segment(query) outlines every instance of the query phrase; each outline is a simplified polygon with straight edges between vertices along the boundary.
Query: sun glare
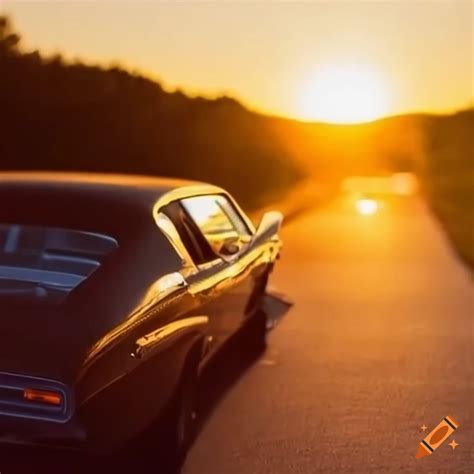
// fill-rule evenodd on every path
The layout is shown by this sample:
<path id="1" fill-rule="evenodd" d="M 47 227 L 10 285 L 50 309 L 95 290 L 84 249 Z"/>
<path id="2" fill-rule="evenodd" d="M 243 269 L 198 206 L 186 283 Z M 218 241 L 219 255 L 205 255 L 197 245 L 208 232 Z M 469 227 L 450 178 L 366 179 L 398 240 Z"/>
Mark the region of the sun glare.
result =
<path id="1" fill-rule="evenodd" d="M 318 120 L 335 123 L 353 123 L 370 121 L 382 117 L 388 113 L 388 97 L 383 78 L 373 69 L 361 64 L 347 64 L 336 66 L 328 66 L 319 70 L 313 75 L 302 89 L 300 101 L 300 114 L 304 119 L 313 120 Z"/>
<path id="2" fill-rule="evenodd" d="M 355 206 L 358 213 L 364 216 L 368 216 L 373 215 L 378 212 L 379 208 L 378 202 L 372 199 L 364 198 L 366 199 L 359 199 L 355 202 Z"/>

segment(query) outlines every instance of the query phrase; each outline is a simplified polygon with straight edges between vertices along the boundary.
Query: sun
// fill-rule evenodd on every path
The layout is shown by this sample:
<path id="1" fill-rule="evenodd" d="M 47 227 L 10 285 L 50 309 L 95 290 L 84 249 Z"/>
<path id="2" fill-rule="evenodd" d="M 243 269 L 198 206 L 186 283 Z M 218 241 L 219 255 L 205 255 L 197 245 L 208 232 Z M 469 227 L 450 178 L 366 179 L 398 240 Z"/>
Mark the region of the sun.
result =
<path id="1" fill-rule="evenodd" d="M 355 63 L 352 64 L 328 65 L 317 70 L 301 89 L 300 104 L 300 115 L 303 119 L 312 120 L 317 120 L 334 123 L 353 123 L 370 121 L 388 114 L 388 94 L 383 77 L 374 68 L 361 64 Z"/>

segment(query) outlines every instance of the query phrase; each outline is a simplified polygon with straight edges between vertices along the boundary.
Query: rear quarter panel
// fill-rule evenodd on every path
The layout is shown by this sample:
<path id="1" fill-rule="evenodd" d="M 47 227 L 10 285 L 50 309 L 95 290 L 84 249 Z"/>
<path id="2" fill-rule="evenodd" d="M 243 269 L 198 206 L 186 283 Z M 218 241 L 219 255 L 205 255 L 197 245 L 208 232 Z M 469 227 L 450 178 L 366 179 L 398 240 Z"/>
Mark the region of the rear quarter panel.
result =
<path id="1" fill-rule="evenodd" d="M 78 415 L 85 427 L 89 444 L 93 450 L 106 451 L 115 449 L 139 435 L 147 426 L 156 421 L 168 410 L 179 383 L 182 371 L 188 355 L 196 345 L 203 346 L 204 336 L 204 329 L 193 327 L 165 339 L 158 344 L 142 359 L 133 356 L 137 340 L 177 319 L 196 312 L 194 299 L 187 292 L 168 298 L 166 306 L 151 307 L 148 313 L 139 316 L 136 324 L 119 335 L 115 342 L 101 350 L 87 363 L 80 376 L 76 389 Z"/>

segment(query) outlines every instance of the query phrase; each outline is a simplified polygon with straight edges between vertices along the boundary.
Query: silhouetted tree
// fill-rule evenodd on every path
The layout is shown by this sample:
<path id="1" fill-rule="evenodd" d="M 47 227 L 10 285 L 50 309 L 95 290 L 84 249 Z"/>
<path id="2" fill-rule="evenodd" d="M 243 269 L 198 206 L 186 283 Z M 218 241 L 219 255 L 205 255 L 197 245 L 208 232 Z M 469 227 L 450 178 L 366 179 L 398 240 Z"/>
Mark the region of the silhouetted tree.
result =
<path id="1" fill-rule="evenodd" d="M 39 52 L 25 53 L 20 46 L 20 38 L 7 18 L 0 16 L 0 169 L 49 169 L 151 174 L 173 176 L 208 181 L 226 187 L 247 206 L 256 206 L 282 193 L 307 173 L 336 187 L 339 180 L 350 174 L 367 174 L 402 169 L 418 169 L 421 143 L 426 141 L 430 146 L 425 167 L 431 177 L 447 175 L 454 170 L 459 174 L 470 168 L 466 158 L 472 159 L 472 154 L 466 151 L 472 143 L 472 111 L 456 118 L 398 117 L 358 126 L 338 126 L 306 123 L 266 116 L 251 112 L 234 99 L 225 96 L 212 100 L 188 97 L 181 91 L 170 93 L 164 91 L 160 84 L 138 74 L 128 72 L 116 63 L 108 68 L 67 62 L 59 56 L 43 57 Z"/>
<path id="2" fill-rule="evenodd" d="M 159 84 L 135 73 L 131 74 L 115 64 L 109 69 L 76 63 L 68 64 L 59 56 L 44 58 L 38 52 L 26 53 L 19 48 L 20 36 L 14 32 L 8 19 L 1 17 L 0 22 L 0 169 L 56 169 L 167 175 L 209 181 L 226 187 L 233 192 L 247 205 L 256 206 L 270 194 L 280 193 L 302 176 L 301 170 L 278 138 L 271 132 L 266 118 L 250 112 L 235 100 L 225 97 L 214 100 L 188 97 L 180 91 L 166 93 Z"/>
<path id="3" fill-rule="evenodd" d="M 20 41 L 20 36 L 13 32 L 12 29 L 11 24 L 8 18 L 4 16 L 0 16 L 0 58 L 15 56 L 19 54 L 18 48 Z"/>

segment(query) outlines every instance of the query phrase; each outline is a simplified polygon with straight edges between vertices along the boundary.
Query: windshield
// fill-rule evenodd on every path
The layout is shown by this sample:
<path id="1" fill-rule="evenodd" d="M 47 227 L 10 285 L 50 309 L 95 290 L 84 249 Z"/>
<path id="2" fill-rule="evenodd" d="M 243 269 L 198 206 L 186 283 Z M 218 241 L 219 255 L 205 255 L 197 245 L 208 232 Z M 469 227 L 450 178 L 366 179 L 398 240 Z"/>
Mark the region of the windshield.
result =
<path id="1" fill-rule="evenodd" d="M 0 301 L 6 303 L 27 303 L 44 304 L 48 306 L 58 304 L 73 290 L 90 276 L 93 272 L 99 268 L 105 257 L 118 248 L 117 240 L 105 235 L 75 230 L 36 226 L 28 226 L 12 224 L 0 224 Z"/>

